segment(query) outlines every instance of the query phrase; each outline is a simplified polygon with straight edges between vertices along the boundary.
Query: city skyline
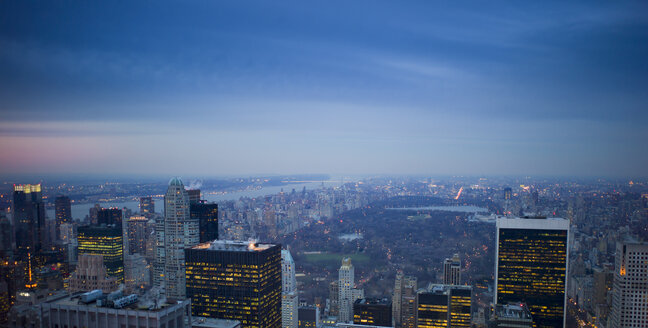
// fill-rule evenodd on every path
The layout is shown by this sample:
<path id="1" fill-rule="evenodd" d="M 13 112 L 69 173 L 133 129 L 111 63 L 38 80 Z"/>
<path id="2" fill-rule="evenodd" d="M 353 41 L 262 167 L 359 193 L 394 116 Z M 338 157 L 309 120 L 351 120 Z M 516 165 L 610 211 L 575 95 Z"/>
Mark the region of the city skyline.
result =
<path id="1" fill-rule="evenodd" d="M 0 13 L 0 144 L 2 174 L 84 174 L 237 175 L 275 173 L 474 175 L 646 176 L 648 157 L 644 140 L 648 139 L 646 102 L 648 19 L 645 2 L 608 3 L 573 2 L 542 5 L 506 3 L 461 5 L 453 4 L 363 2 L 310 5 L 294 2 L 270 5 L 260 1 L 244 7 L 228 2 L 175 4 L 38 4 L 2 2 Z"/>

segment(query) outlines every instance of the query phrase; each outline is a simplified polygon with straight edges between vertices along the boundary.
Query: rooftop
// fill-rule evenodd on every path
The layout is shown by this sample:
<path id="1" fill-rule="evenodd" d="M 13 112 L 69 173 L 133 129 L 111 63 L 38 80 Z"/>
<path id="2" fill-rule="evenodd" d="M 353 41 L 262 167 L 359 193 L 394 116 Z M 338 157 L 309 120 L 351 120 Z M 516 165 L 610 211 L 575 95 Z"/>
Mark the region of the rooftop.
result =
<path id="1" fill-rule="evenodd" d="M 497 304 L 495 311 L 499 319 L 515 319 L 532 320 L 531 314 L 526 304 L 521 303 L 519 304 Z"/>
<path id="2" fill-rule="evenodd" d="M 358 299 L 354 302 L 355 304 L 370 305 L 391 305 L 391 301 L 387 298 L 381 298 L 383 299 L 377 298 L 364 298 L 362 299 Z"/>
<path id="3" fill-rule="evenodd" d="M 275 246 L 275 244 L 267 244 L 257 243 L 253 240 L 249 241 L 243 241 L 221 240 L 215 240 L 213 241 L 204 243 L 196 245 L 191 249 L 230 251 L 234 251 L 238 252 L 247 251 L 251 252 L 258 251 L 263 251 Z"/>
<path id="4" fill-rule="evenodd" d="M 232 320 L 212 318 L 205 317 L 193 316 L 191 326 L 193 328 L 236 328 L 241 327 L 241 323 L 236 320 Z"/>
<path id="5" fill-rule="evenodd" d="M 117 294 L 121 292 L 119 291 L 108 294 L 103 293 L 98 298 L 94 299 L 90 298 L 89 302 L 83 302 L 83 295 L 89 293 L 82 292 L 78 292 L 49 300 L 45 303 L 56 305 L 71 306 L 81 306 L 97 308 L 112 308 L 113 306 L 109 305 L 108 299 L 117 300 L 129 296 L 128 294 Z M 121 309 L 129 310 L 150 311 L 159 311 L 178 304 L 178 302 L 168 302 L 163 298 L 153 298 L 148 295 L 141 296 L 134 302 L 122 307 Z"/>

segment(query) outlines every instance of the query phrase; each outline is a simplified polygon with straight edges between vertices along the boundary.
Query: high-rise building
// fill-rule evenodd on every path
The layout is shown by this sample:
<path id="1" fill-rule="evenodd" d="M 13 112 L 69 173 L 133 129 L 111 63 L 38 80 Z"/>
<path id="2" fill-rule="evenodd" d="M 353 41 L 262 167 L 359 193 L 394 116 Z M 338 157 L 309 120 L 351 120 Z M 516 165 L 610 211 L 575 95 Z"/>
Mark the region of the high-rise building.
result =
<path id="1" fill-rule="evenodd" d="M 495 323 L 495 327 L 500 328 L 533 328 L 533 319 L 531 313 L 526 305 L 522 303 L 520 304 L 497 304 L 493 312 L 493 320 Z"/>
<path id="2" fill-rule="evenodd" d="M 0 260 L 8 260 L 12 259 L 13 255 L 13 246 L 12 227 L 10 222 L 8 218 L 2 213 L 0 213 Z"/>
<path id="3" fill-rule="evenodd" d="M 219 234 L 218 205 L 214 203 L 207 203 L 203 201 L 199 201 L 190 204 L 190 212 L 191 218 L 198 221 L 199 227 L 199 242 L 202 243 L 218 239 Z"/>
<path id="4" fill-rule="evenodd" d="M 546 218 L 542 217 L 528 218 L 497 218 L 497 225 L 496 244 L 495 291 L 494 300 L 496 304 L 523 303 L 527 304 L 537 327 L 564 327 L 565 322 L 568 251 L 569 222 L 561 218 Z"/>
<path id="5" fill-rule="evenodd" d="M 108 275 L 117 279 L 118 283 L 122 283 L 124 279 L 124 265 L 123 242 L 122 230 L 112 225 L 102 225 L 100 226 L 83 226 L 78 228 L 78 234 L 77 238 L 78 246 L 78 252 L 79 256 L 84 254 L 93 255 L 101 255 L 103 258 L 103 262 L 106 267 Z"/>
<path id="6" fill-rule="evenodd" d="M 289 250 L 281 250 L 282 268 L 282 328 L 298 328 L 298 307 L 299 305 L 296 284 L 295 264 Z"/>
<path id="7" fill-rule="evenodd" d="M 57 232 L 57 236 L 60 236 L 60 226 L 63 224 L 67 224 L 72 223 L 71 210 L 71 202 L 69 197 L 65 196 L 58 196 L 55 200 L 55 212 Z"/>
<path id="8" fill-rule="evenodd" d="M 72 293 L 82 291 L 101 290 L 105 293 L 116 291 L 118 287 L 117 278 L 108 276 L 107 270 L 104 264 L 103 255 L 94 255 L 84 254 L 79 256 L 75 272 L 73 272 L 70 278 L 68 290 Z"/>
<path id="9" fill-rule="evenodd" d="M 609 318 L 609 326 L 612 328 L 629 327 L 648 327 L 648 243 L 642 243 L 632 240 L 625 240 L 616 244 L 615 266 L 611 314 Z"/>
<path id="10" fill-rule="evenodd" d="M 337 316 L 339 313 L 339 280 L 335 280 L 330 283 L 329 288 L 329 315 L 333 316 Z"/>
<path id="11" fill-rule="evenodd" d="M 432 285 L 418 294 L 417 307 L 417 327 L 421 328 L 442 327 L 471 327 L 471 319 L 472 287 L 468 286 L 446 285 Z"/>
<path id="12" fill-rule="evenodd" d="M 405 276 L 402 271 L 399 270 L 396 275 L 394 293 L 392 300 L 392 316 L 394 320 L 395 327 L 412 328 L 416 328 L 416 316 L 417 278 L 412 276 Z"/>
<path id="13" fill-rule="evenodd" d="M 458 254 L 454 254 L 453 258 L 445 258 L 443 265 L 443 284 L 454 285 L 461 285 L 461 261 Z"/>
<path id="14" fill-rule="evenodd" d="M 143 216 L 132 216 L 127 221 L 127 234 L 129 249 L 130 254 L 138 253 L 144 255 L 146 254 L 146 244 L 148 237 L 148 235 L 152 232 L 148 230 L 149 228 L 148 219 Z"/>
<path id="15" fill-rule="evenodd" d="M 167 297 L 177 299 L 185 299 L 185 249 L 197 245 L 199 241 L 199 230 L 198 221 L 190 217 L 190 207 L 188 194 L 180 178 L 173 178 L 169 183 L 168 189 L 164 199 L 165 204 L 163 220 L 159 220 L 156 226 L 156 233 L 158 238 L 156 258 L 155 279 L 154 283 L 158 286 L 164 287 Z"/>
<path id="16" fill-rule="evenodd" d="M 354 324 L 365 325 L 391 327 L 392 325 L 392 302 L 385 298 L 381 299 L 373 298 L 363 298 L 355 301 L 353 305 L 353 314 L 354 312 L 353 320 Z"/>
<path id="17" fill-rule="evenodd" d="M 302 306 L 298 308 L 298 328 L 317 328 L 321 327 L 320 320 L 319 308 L 315 306 Z"/>
<path id="18" fill-rule="evenodd" d="M 510 200 L 512 197 L 512 189 L 510 187 L 506 187 L 505 189 L 504 187 L 504 199 L 506 200 Z"/>
<path id="19" fill-rule="evenodd" d="M 341 266 L 338 271 L 339 275 L 339 280 L 338 285 L 339 291 L 339 309 L 338 322 L 346 323 L 352 320 L 353 306 L 353 290 L 355 282 L 354 281 L 354 268 L 351 262 L 351 258 L 343 258 Z"/>
<path id="20" fill-rule="evenodd" d="M 137 253 L 125 256 L 125 287 L 130 292 L 136 292 L 144 290 L 150 285 L 150 268 L 146 260 L 142 254 Z"/>
<path id="21" fill-rule="evenodd" d="M 122 228 L 122 210 L 118 208 L 103 208 L 97 212 L 97 225 L 103 225 L 101 224 L 109 225 L 113 225 L 121 230 Z"/>
<path id="22" fill-rule="evenodd" d="M 190 204 L 194 204 L 200 202 L 201 198 L 201 190 L 199 189 L 188 189 L 187 191 L 189 198 L 189 200 Z"/>
<path id="23" fill-rule="evenodd" d="M 187 297 L 191 298 L 193 315 L 226 319 L 232 319 L 240 321 L 243 327 L 261 327 L 276 328 L 281 327 L 281 304 L 282 284 L 281 247 L 278 245 L 216 240 L 210 243 L 205 243 L 186 249 L 186 285 Z"/>
<path id="24" fill-rule="evenodd" d="M 140 197 L 140 213 L 144 216 L 150 219 L 155 212 L 155 210 L 154 201 L 152 197 Z"/>
<path id="25" fill-rule="evenodd" d="M 12 211 L 12 215 L 14 222 L 15 236 L 14 240 L 16 245 L 17 258 L 24 261 L 39 255 L 43 247 L 47 242 L 45 215 L 45 208 L 42 200 L 41 185 L 37 184 L 32 185 L 28 184 L 26 185 L 14 185 Z"/>

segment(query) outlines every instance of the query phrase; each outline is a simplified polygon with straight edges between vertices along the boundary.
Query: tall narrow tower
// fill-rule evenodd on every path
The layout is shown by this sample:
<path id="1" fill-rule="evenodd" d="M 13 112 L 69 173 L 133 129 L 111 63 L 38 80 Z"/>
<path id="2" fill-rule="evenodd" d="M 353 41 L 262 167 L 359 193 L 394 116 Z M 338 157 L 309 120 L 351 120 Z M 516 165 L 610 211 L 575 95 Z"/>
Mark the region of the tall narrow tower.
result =
<path id="1" fill-rule="evenodd" d="M 567 278 L 569 221 L 561 218 L 527 217 L 523 218 L 497 218 L 497 244 L 495 275 L 495 303 L 504 305 L 510 303 L 526 303 L 531 311 L 536 327 L 565 327 L 566 294 Z"/>
<path id="2" fill-rule="evenodd" d="M 609 321 L 609 326 L 613 328 L 628 327 L 648 327 L 648 243 L 642 243 L 632 240 L 627 240 L 617 243 L 615 259 L 615 268 L 613 288 L 613 294 L 611 314 Z"/>
<path id="3" fill-rule="evenodd" d="M 454 254 L 453 258 L 447 258 L 444 260 L 443 271 L 443 284 L 452 285 L 461 285 L 461 261 L 458 254 Z"/>
<path id="4" fill-rule="evenodd" d="M 168 298 L 180 299 L 185 297 L 185 249 L 197 245 L 199 240 L 199 234 L 198 221 L 190 218 L 190 209 L 189 196 L 180 178 L 173 178 L 169 183 L 168 189 L 164 199 L 164 220 L 157 223 L 156 228 L 162 230 L 156 234 L 158 238 L 156 258 L 155 281 L 156 285 L 164 288 Z"/>
<path id="5" fill-rule="evenodd" d="M 351 321 L 353 316 L 353 301 L 354 275 L 354 268 L 351 262 L 351 258 L 343 258 L 341 266 L 339 270 L 339 314 L 338 321 L 344 323 Z"/>
<path id="6" fill-rule="evenodd" d="M 282 266 L 282 328 L 298 328 L 298 297 L 296 285 L 295 263 L 289 251 L 287 250 L 281 250 Z"/>

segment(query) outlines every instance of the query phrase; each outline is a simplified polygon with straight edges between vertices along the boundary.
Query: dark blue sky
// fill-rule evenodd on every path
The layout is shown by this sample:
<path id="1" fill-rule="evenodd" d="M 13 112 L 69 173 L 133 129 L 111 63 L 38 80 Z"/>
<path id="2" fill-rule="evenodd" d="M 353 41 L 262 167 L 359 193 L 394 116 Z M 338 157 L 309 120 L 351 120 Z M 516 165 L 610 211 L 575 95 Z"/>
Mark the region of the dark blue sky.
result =
<path id="1" fill-rule="evenodd" d="M 648 172 L 648 3 L 644 2 L 462 2 L 303 1 L 259 2 L 210 1 L 198 2 L 44 2 L 2 1 L 0 5 L 0 160 L 3 173 L 117 173 L 218 175 L 229 174 L 322 172 L 326 173 L 485 174 L 646 176 Z"/>

